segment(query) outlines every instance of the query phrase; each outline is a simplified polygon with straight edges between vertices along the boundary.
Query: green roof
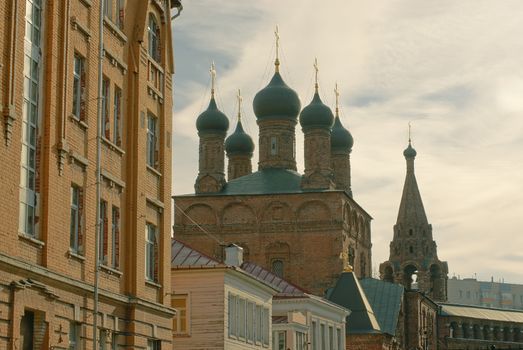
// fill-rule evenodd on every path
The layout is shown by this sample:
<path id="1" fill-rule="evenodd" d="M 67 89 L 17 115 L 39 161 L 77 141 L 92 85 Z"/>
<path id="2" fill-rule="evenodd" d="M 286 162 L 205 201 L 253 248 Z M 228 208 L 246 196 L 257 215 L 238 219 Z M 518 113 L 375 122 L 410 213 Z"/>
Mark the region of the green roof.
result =
<path id="1" fill-rule="evenodd" d="M 337 281 L 335 286 L 328 292 L 327 299 L 339 305 L 351 310 L 351 314 L 347 317 L 346 330 L 346 334 L 357 334 L 380 333 L 382 332 L 373 310 L 358 280 L 353 272 L 343 272 Z"/>
<path id="2" fill-rule="evenodd" d="M 267 169 L 261 170 L 248 175 L 237 178 L 228 182 L 219 194 L 232 195 L 255 194 L 293 193 L 299 193 L 304 192 L 301 188 L 301 174 L 291 170 L 279 168 L 269 168 Z"/>
<path id="3" fill-rule="evenodd" d="M 395 335 L 404 292 L 404 287 L 398 284 L 391 283 L 371 278 L 366 278 L 359 281 L 372 308 L 382 331 L 391 335 Z"/>

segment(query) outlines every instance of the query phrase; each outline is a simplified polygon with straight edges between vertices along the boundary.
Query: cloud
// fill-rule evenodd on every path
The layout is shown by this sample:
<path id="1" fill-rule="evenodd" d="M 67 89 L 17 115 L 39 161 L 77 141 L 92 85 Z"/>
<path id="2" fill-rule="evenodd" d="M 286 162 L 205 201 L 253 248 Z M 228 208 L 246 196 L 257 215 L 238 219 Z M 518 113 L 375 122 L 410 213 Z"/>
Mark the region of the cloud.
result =
<path id="1" fill-rule="evenodd" d="M 320 4 L 311 0 L 275 2 L 230 0 L 217 6 L 210 0 L 186 3 L 184 12 L 174 23 L 175 53 L 177 72 L 175 77 L 174 144 L 174 191 L 178 194 L 192 192 L 197 170 L 197 136 L 194 125 L 197 115 L 206 108 L 209 96 L 208 66 L 214 58 L 218 69 L 218 104 L 233 122 L 236 114 L 235 91 L 241 87 L 244 98 L 244 126 L 257 144 L 257 127 L 251 105 L 254 94 L 266 84 L 272 74 L 274 54 L 274 25 L 279 24 L 282 48 L 282 74 L 287 83 L 299 93 L 303 105 L 309 104 L 313 91 L 313 59 L 317 56 L 320 66 L 320 90 L 324 103 L 334 106 L 333 86 L 338 81 L 342 94 L 342 120 L 356 139 L 352 155 L 354 197 L 373 217 L 373 264 L 377 265 L 388 258 L 388 243 L 392 238 L 392 227 L 395 222 L 405 174 L 405 165 L 402 152 L 406 144 L 408 122 L 412 121 L 414 145 L 417 149 L 416 172 L 428 217 L 433 225 L 440 259 L 449 261 L 450 271 L 464 276 L 478 273 L 485 278 L 504 276 L 507 281 L 523 283 L 520 260 L 503 258 L 507 256 L 517 257 L 523 244 L 521 213 L 523 209 L 523 97 L 523 43 L 518 36 L 523 30 L 523 2 L 515 0 L 496 2 L 481 0 L 415 2 L 399 0 L 380 2 L 333 0 Z M 297 150 L 299 165 L 303 164 L 303 147 Z M 297 144 L 302 145 L 303 135 L 297 127 Z"/>

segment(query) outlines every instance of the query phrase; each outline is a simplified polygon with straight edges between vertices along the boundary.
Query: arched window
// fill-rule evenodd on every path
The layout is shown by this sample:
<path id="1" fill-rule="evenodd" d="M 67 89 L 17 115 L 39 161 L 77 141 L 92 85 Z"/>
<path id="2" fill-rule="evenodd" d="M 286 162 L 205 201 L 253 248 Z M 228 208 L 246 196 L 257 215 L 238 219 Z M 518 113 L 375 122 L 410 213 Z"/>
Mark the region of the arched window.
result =
<path id="1" fill-rule="evenodd" d="M 281 278 L 283 278 L 284 264 L 282 260 L 276 259 L 277 260 L 273 260 L 271 265 L 271 269 L 274 274 Z"/>
<path id="2" fill-rule="evenodd" d="M 149 14 L 148 31 L 148 53 L 155 61 L 159 62 L 161 61 L 160 48 L 160 28 L 153 14 Z"/>

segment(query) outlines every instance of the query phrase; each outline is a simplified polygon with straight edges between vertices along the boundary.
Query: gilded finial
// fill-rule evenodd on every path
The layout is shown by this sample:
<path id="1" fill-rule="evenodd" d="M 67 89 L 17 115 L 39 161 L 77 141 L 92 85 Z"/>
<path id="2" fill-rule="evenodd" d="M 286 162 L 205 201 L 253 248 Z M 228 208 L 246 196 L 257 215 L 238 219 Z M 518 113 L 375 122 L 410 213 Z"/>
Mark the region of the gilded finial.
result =
<path id="1" fill-rule="evenodd" d="M 280 63 L 279 58 L 279 41 L 280 39 L 278 25 L 276 25 L 274 33 L 275 35 L 276 52 L 275 67 L 275 71 L 278 72 L 279 72 L 279 67 Z"/>
<path id="2" fill-rule="evenodd" d="M 215 87 L 216 71 L 214 61 L 213 61 L 211 65 L 210 71 L 211 79 L 211 96 L 214 97 Z"/>
<path id="3" fill-rule="evenodd" d="M 352 265 L 348 264 L 347 264 L 344 269 L 343 271 L 346 272 L 353 272 L 353 268 Z"/>
<path id="4" fill-rule="evenodd" d="M 337 118 L 339 115 L 339 98 L 340 92 L 339 94 L 338 85 L 336 81 L 335 86 L 334 92 L 335 94 L 335 112 Z"/>
<path id="5" fill-rule="evenodd" d="M 317 94 L 318 90 L 318 72 L 319 70 L 317 58 L 315 58 L 313 66 L 314 66 L 315 74 L 315 91 Z"/>
<path id="6" fill-rule="evenodd" d="M 243 99 L 241 95 L 240 89 L 238 89 L 237 100 L 238 98 L 238 122 L 241 122 L 241 104 Z"/>

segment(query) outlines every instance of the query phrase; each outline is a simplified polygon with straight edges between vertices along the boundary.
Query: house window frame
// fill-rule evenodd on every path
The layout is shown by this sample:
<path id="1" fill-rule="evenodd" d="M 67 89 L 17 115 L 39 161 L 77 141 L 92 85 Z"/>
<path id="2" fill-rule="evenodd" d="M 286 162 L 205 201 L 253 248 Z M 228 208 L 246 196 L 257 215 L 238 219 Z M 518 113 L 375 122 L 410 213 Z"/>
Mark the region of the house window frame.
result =
<path id="1" fill-rule="evenodd" d="M 160 27 L 158 21 L 153 13 L 149 13 L 148 24 L 147 28 L 148 36 L 148 53 L 151 58 L 158 63 L 161 63 L 161 49 L 160 44 L 161 36 Z"/>
<path id="2" fill-rule="evenodd" d="M 101 265 L 107 265 L 108 261 L 107 262 L 108 256 L 108 217 L 107 212 L 108 202 L 103 199 L 100 200 L 99 225 L 99 235 L 98 240 L 99 254 L 98 258 Z"/>
<path id="3" fill-rule="evenodd" d="M 73 61 L 73 96 L 72 113 L 77 119 L 81 120 L 85 119 L 84 113 L 82 112 L 84 101 L 83 91 L 85 87 L 85 58 L 81 55 L 75 51 Z"/>
<path id="4" fill-rule="evenodd" d="M 76 254 L 83 254 L 83 227 L 82 223 L 83 217 L 83 188 L 78 185 L 73 183 L 71 186 L 71 191 L 70 222 L 70 243 L 69 247 L 72 252 Z"/>
<path id="5" fill-rule="evenodd" d="M 108 140 L 111 140 L 111 131 L 110 133 L 111 125 L 109 107 L 111 82 L 108 77 L 104 76 L 102 80 L 102 102 L 101 125 L 101 133 L 102 137 Z"/>
<path id="6" fill-rule="evenodd" d="M 121 235 L 120 237 L 121 231 L 121 215 L 120 208 L 114 205 L 113 204 L 111 211 L 111 264 L 114 269 L 119 270 L 120 266 L 120 257 Z"/>
<path id="7" fill-rule="evenodd" d="M 122 144 L 122 97 L 123 95 L 122 90 L 119 86 L 115 85 L 114 87 L 113 108 L 113 130 L 112 139 L 115 144 L 120 147 Z"/>
<path id="8" fill-rule="evenodd" d="M 146 159 L 147 165 L 157 170 L 159 166 L 158 157 L 158 139 L 159 131 L 158 133 L 159 126 L 159 122 L 157 117 L 151 113 L 148 113 L 147 120 L 147 144 L 146 149 L 147 155 Z"/>
<path id="9" fill-rule="evenodd" d="M 158 231 L 158 227 L 152 223 L 148 222 L 146 224 L 145 249 L 145 276 L 147 281 L 153 282 L 157 282 L 158 277 L 156 273 L 157 265 L 158 263 L 156 253 Z"/>
<path id="10" fill-rule="evenodd" d="M 177 312 L 173 319 L 173 336 L 182 335 L 190 335 L 190 298 L 188 293 L 185 294 L 173 294 L 171 300 L 171 305 Z M 184 300 L 184 306 L 176 306 L 174 302 L 176 300 Z M 183 330 L 181 326 L 184 322 L 185 326 L 185 330 Z"/>

